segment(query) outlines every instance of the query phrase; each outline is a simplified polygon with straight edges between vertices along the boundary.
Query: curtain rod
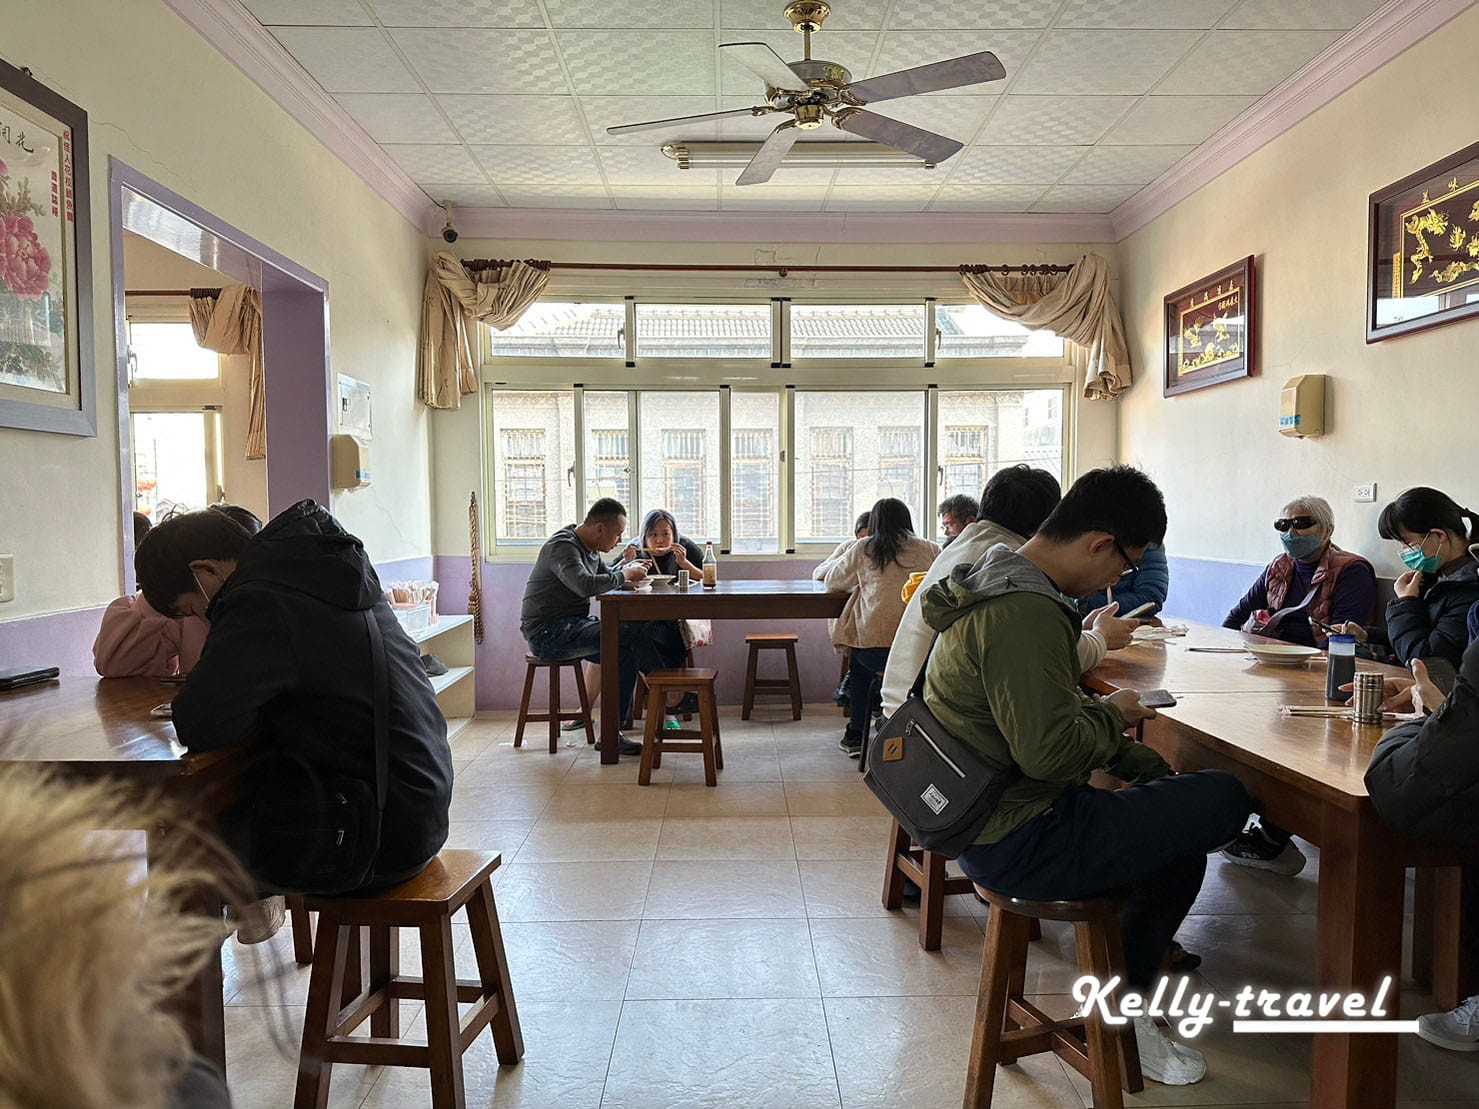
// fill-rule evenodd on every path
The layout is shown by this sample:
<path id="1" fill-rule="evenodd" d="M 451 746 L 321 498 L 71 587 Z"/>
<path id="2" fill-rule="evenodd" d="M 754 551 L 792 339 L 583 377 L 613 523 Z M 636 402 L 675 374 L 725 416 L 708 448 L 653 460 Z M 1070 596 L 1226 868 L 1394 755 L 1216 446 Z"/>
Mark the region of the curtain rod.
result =
<path id="1" fill-rule="evenodd" d="M 194 289 L 151 290 L 125 290 L 125 295 L 129 297 L 189 297 L 199 294 L 205 294 L 219 297 L 221 289 L 196 288 Z"/>
<path id="2" fill-rule="evenodd" d="M 758 272 L 775 273 L 783 277 L 793 272 L 815 273 L 834 272 L 863 273 L 951 273 L 958 274 L 987 272 L 1033 274 L 1068 273 L 1073 267 L 1058 264 L 978 266 L 885 266 L 796 264 L 792 265 L 616 263 L 532 261 L 526 263 L 542 269 L 621 271 L 720 272 Z M 470 273 L 509 266 L 515 260 L 494 259 L 490 260 L 463 260 L 462 264 Z"/>

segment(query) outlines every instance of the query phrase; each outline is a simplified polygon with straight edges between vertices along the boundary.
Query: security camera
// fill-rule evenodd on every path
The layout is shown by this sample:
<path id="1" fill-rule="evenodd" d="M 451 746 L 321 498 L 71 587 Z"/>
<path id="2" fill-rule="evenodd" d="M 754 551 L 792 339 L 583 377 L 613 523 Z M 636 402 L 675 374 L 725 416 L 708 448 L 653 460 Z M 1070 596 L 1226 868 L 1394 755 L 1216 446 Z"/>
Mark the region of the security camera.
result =
<path id="1" fill-rule="evenodd" d="M 443 240 L 449 244 L 457 242 L 459 235 L 453 225 L 450 205 L 444 204 L 443 207 L 446 214 L 446 220 L 445 225 L 441 233 Z"/>

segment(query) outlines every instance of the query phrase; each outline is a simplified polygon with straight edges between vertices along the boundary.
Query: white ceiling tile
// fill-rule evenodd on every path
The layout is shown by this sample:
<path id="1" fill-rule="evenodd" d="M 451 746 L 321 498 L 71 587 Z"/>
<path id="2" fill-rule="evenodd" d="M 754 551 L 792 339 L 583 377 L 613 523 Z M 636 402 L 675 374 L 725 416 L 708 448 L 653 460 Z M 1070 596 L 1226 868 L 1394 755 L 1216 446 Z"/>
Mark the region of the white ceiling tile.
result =
<path id="1" fill-rule="evenodd" d="M 339 26 L 373 26 L 373 20 L 358 0 L 244 0 L 245 6 L 262 25 Z"/>
<path id="2" fill-rule="evenodd" d="M 603 180 L 590 146 L 535 146 L 483 145 L 473 147 L 473 154 L 494 184 L 528 185 L 541 184 L 580 185 L 601 185 Z"/>
<path id="3" fill-rule="evenodd" d="M 1154 180 L 1195 148 L 1190 145 L 1166 146 L 1100 146 L 1091 150 L 1079 164 L 1062 179 L 1064 184 L 1102 185 L 1146 184 Z"/>
<path id="4" fill-rule="evenodd" d="M 1204 29 L 1212 27 L 1235 4 L 1237 0 L 1070 0 L 1056 24 L 1061 28 L 1149 29 Z M 1277 0 L 1282 4 L 1297 6 L 1296 0 Z"/>
<path id="5" fill-rule="evenodd" d="M 643 27 L 666 28 L 704 28 L 712 31 L 715 23 L 714 8 L 715 0 L 685 0 L 680 4 L 665 0 L 621 0 L 620 4 L 607 0 L 545 0 L 552 26 L 558 30 L 565 28 L 624 28 Z"/>
<path id="6" fill-rule="evenodd" d="M 608 183 L 631 185 L 662 185 L 674 183 L 692 174 L 693 179 L 690 184 L 717 182 L 718 171 L 710 169 L 682 170 L 674 160 L 666 157 L 656 145 L 649 147 L 624 146 L 618 147 L 601 146 L 597 149 Z"/>
<path id="7" fill-rule="evenodd" d="M 1121 122 L 1114 126 L 1101 142 L 1106 145 L 1143 144 L 1194 144 L 1202 142 L 1257 101 L 1254 96 L 1165 96 L 1155 95 L 1142 99 Z"/>
<path id="8" fill-rule="evenodd" d="M 824 205 L 824 210 L 833 211 L 917 212 L 925 209 L 938 191 L 937 186 L 861 186 L 847 187 L 836 184 L 831 191 Z"/>
<path id="9" fill-rule="evenodd" d="M 524 27 L 542 27 L 544 23 L 536 0 L 368 0 L 381 22 L 388 27 L 496 27 L 501 28 Z"/>
<path id="10" fill-rule="evenodd" d="M 1260 95 L 1269 91 L 1340 37 L 1341 32 L 1328 30 L 1308 31 L 1215 31 L 1209 34 L 1155 90 L 1162 94 L 1237 94 Z"/>
<path id="11" fill-rule="evenodd" d="M 1012 89 L 1020 93 L 1089 95 L 1094 94 L 1144 94 L 1199 39 L 1198 31 L 1110 31 L 1066 30 L 1049 32 L 1038 52 Z"/>
<path id="12" fill-rule="evenodd" d="M 578 95 L 614 95 L 701 94 L 714 92 L 714 37 L 712 31 L 640 31 L 572 30 L 556 34 Z"/>
<path id="13" fill-rule="evenodd" d="M 721 189 L 721 209 L 727 211 L 820 211 L 827 195 L 826 187 L 795 188 L 779 187 L 772 183 L 765 186 L 737 186 L 727 181 Z"/>
<path id="14" fill-rule="evenodd" d="M 445 94 L 436 98 L 464 140 L 470 144 L 576 145 L 588 142 L 588 136 L 573 96 L 474 95 Z"/>
<path id="15" fill-rule="evenodd" d="M 1027 212 L 1048 188 L 1042 185 L 954 186 L 948 185 L 942 188 L 930 206 L 930 211 Z"/>
<path id="16" fill-rule="evenodd" d="M 792 31 L 784 14 L 785 3 L 780 0 L 719 0 L 721 27 L 726 31 L 733 29 L 780 28 L 800 41 L 801 36 Z M 882 27 L 888 5 L 886 0 L 840 0 L 835 3 L 821 33 L 813 36 L 814 45 L 837 31 L 874 30 Z"/>
<path id="17" fill-rule="evenodd" d="M 320 85 L 330 93 L 351 92 L 420 92 L 417 82 L 378 29 L 365 29 L 309 27 L 292 28 L 278 27 L 271 32 Z"/>
<path id="18" fill-rule="evenodd" d="M 924 187 L 937 188 L 946 176 L 945 168 L 926 169 L 921 165 L 899 165 L 886 167 L 842 167 L 836 170 L 836 185 L 842 186 L 896 185 L 917 188 Z M 818 170 L 807 170 L 812 173 L 822 172 Z"/>
<path id="19" fill-rule="evenodd" d="M 458 140 L 430 97 L 420 94 L 341 94 L 335 99 L 366 131 L 376 142 L 405 143 L 450 143 Z"/>
<path id="20" fill-rule="evenodd" d="M 889 25 L 890 30 L 977 29 L 983 26 L 999 28 L 1047 28 L 1060 0 L 997 0 L 985 6 L 980 0 L 934 0 L 928 4 L 896 4 Z"/>
<path id="21" fill-rule="evenodd" d="M 617 209 L 675 211 L 717 211 L 719 204 L 719 188 L 636 186 L 614 186 L 609 190 Z"/>
<path id="22" fill-rule="evenodd" d="M 605 209 L 609 210 L 613 205 L 604 187 L 553 185 L 549 186 L 537 186 L 509 187 L 501 190 L 509 207 L 518 208 Z"/>
<path id="23" fill-rule="evenodd" d="M 812 58 L 831 61 L 848 69 L 853 80 L 859 80 L 866 75 L 878 37 L 877 31 L 829 31 L 812 37 Z M 724 31 L 720 37 L 722 43 L 765 42 L 786 62 L 803 59 L 804 45 L 801 37 L 788 30 L 738 29 Z M 720 53 L 721 61 L 720 75 L 722 91 L 727 95 L 754 96 L 756 104 L 764 102 L 764 81 L 749 70 Z"/>
<path id="24" fill-rule="evenodd" d="M 422 183 L 421 187 L 433 201 L 439 204 L 449 204 L 453 206 L 454 222 L 457 208 L 468 207 L 503 207 L 505 203 L 497 189 L 489 185 Z"/>
<path id="25" fill-rule="evenodd" d="M 947 166 L 953 166 L 949 184 L 1051 184 L 1057 181 L 1083 157 L 1089 147 L 981 146 L 970 148 L 955 157 Z"/>
<path id="26" fill-rule="evenodd" d="M 685 139 L 704 139 L 715 141 L 719 138 L 718 124 L 692 124 L 615 136 L 606 134 L 606 127 L 716 112 L 714 96 L 584 96 L 579 99 L 598 145 L 614 145 L 660 146 L 664 143 Z"/>
<path id="27" fill-rule="evenodd" d="M 403 29 L 392 32 L 395 41 L 432 93 L 485 93 L 562 94 L 568 91 L 551 38 L 545 30 Z"/>
<path id="28" fill-rule="evenodd" d="M 1103 213 L 1111 211 L 1140 190 L 1142 186 L 1132 185 L 1059 185 L 1051 188 L 1031 207 L 1033 212 L 1076 213 Z"/>
<path id="29" fill-rule="evenodd" d="M 934 96 L 917 96 L 881 102 L 869 109 L 881 115 L 946 135 L 959 141 L 969 143 L 998 102 L 996 97 L 961 95 L 938 95 Z"/>
<path id="30" fill-rule="evenodd" d="M 793 161 L 782 163 L 770 181 L 754 187 L 765 189 L 786 189 L 818 187 L 823 189 L 832 183 L 835 174 L 842 172 L 832 168 L 800 165 Z M 738 177 L 741 169 L 725 169 L 720 172 L 721 180 L 732 181 Z M 858 172 L 854 170 L 845 172 Z"/>
<path id="31" fill-rule="evenodd" d="M 888 73 L 988 50 L 995 54 L 1007 72 L 1007 82 L 1016 76 L 1041 34 L 1033 30 L 975 30 L 962 32 L 890 30 L 884 34 L 877 63 L 869 75 Z M 981 83 L 931 95 L 994 95 L 1001 93 L 1006 81 Z"/>
<path id="32" fill-rule="evenodd" d="M 1083 145 L 1097 142 L 1104 133 L 1135 101 L 1134 97 L 1109 96 L 1093 97 L 1007 95 L 977 141 L 982 144 L 1003 145 L 1030 144 L 1055 145 Z"/>
<path id="33" fill-rule="evenodd" d="M 1383 4 L 1385 0 L 1299 0 L 1298 4 L 1283 0 L 1243 0 L 1222 25 L 1228 28 L 1288 29 L 1303 28 L 1347 30 L 1357 25 Z"/>
<path id="34" fill-rule="evenodd" d="M 487 178 L 467 150 L 459 145 L 399 144 L 383 144 L 383 148 L 416 182 L 436 182 L 454 184 L 487 184 Z"/>

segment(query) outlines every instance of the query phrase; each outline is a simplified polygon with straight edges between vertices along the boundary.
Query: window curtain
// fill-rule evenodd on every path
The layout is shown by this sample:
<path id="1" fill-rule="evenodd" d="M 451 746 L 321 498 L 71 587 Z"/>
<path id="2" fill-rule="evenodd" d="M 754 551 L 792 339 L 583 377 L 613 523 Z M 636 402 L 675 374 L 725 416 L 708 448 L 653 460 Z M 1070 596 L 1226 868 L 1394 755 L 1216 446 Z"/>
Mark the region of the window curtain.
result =
<path id="1" fill-rule="evenodd" d="M 1083 395 L 1090 399 L 1112 399 L 1131 385 L 1132 375 L 1124 329 L 1118 306 L 1109 289 L 1109 267 L 1099 255 L 1086 255 L 1066 273 L 998 273 L 983 267 L 962 266 L 962 279 L 969 294 L 997 315 L 1031 328 L 1050 330 L 1065 340 L 1067 351 L 1083 385 Z"/>
<path id="2" fill-rule="evenodd" d="M 239 283 L 219 290 L 194 289 L 190 295 L 190 318 L 197 345 L 224 355 L 250 355 L 249 399 L 250 409 L 245 458 L 249 460 L 266 459 L 265 399 L 261 329 L 261 293 Z"/>
<path id="3" fill-rule="evenodd" d="M 478 386 L 474 354 L 474 324 L 484 320 L 500 331 L 514 324 L 547 287 L 550 277 L 548 263 L 513 261 L 505 265 L 482 266 L 465 262 L 442 250 L 433 257 L 424 291 L 421 341 L 418 355 L 417 396 L 426 406 L 437 409 L 457 409 L 463 396 L 476 393 Z"/>

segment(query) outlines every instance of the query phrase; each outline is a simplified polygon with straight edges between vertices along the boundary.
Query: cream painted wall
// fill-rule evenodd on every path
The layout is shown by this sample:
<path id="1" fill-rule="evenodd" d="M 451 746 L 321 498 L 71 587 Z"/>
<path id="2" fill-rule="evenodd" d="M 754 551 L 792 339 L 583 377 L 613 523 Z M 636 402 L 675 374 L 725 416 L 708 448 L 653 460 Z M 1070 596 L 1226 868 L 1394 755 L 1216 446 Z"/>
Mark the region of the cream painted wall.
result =
<path id="1" fill-rule="evenodd" d="M 1474 8 L 1119 245 L 1123 309 L 1139 381 L 1120 404 L 1123 459 L 1148 469 L 1166 492 L 1171 518 L 1167 549 L 1174 555 L 1263 563 L 1279 550 L 1269 523 L 1284 501 L 1304 491 L 1326 496 L 1336 509 L 1338 543 L 1370 556 L 1383 576 L 1401 572 L 1395 545 L 1378 539 L 1375 523 L 1381 506 L 1411 484 L 1434 484 L 1470 507 L 1479 506 L 1479 441 L 1473 433 L 1475 387 L 1479 372 L 1479 322 L 1473 320 L 1367 346 L 1364 327 L 1367 196 L 1474 141 L 1479 111 L 1479 86 L 1468 79 L 1479 34 L 1479 8 Z M 1160 314 L 1163 295 L 1249 254 L 1258 255 L 1261 367 L 1257 377 L 1165 399 L 1156 368 L 1163 336 Z M 1277 433 L 1279 388 L 1300 373 L 1328 373 L 1330 432 L 1317 439 L 1288 440 Z M 1352 484 L 1377 481 L 1377 504 L 1353 504 Z"/>
<path id="2" fill-rule="evenodd" d="M 416 340 L 426 239 L 159 0 L 6 0 L 1 54 L 89 112 L 94 316 L 99 387 L 99 435 L 91 439 L 0 430 L 0 552 L 14 554 L 18 600 L 0 607 L 0 621 L 103 604 L 120 592 L 121 541 L 108 208 L 108 157 L 115 156 L 330 281 L 332 368 L 369 381 L 375 391 L 374 485 L 366 491 L 335 497 L 334 512 L 362 538 L 376 562 L 430 553 L 428 418 L 413 402 Z"/>

